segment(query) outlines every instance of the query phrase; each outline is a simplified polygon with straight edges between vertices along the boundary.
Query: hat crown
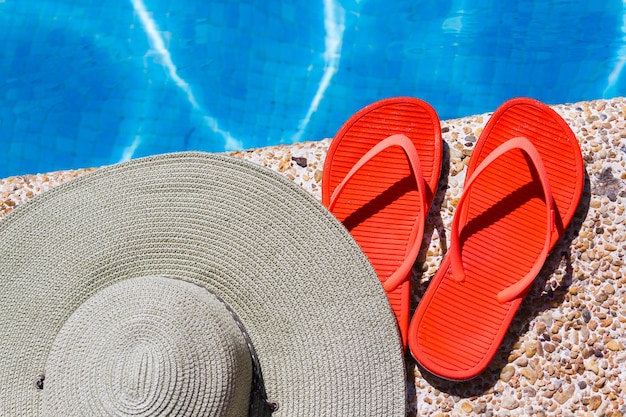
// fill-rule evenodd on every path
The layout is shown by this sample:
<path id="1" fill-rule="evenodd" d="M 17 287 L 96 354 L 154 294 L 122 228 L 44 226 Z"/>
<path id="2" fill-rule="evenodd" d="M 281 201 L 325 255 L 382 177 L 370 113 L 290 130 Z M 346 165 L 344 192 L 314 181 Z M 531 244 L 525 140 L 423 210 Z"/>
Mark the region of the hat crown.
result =
<path id="1" fill-rule="evenodd" d="M 47 361 L 43 386 L 42 414 L 49 416 L 97 415 L 102 416 L 146 416 L 169 415 L 238 416 L 247 415 L 252 381 L 252 365 L 250 351 L 240 328 L 229 308 L 216 296 L 203 287 L 180 279 L 151 276 L 131 279 L 115 283 L 95 293 L 72 314 L 58 333 Z"/>

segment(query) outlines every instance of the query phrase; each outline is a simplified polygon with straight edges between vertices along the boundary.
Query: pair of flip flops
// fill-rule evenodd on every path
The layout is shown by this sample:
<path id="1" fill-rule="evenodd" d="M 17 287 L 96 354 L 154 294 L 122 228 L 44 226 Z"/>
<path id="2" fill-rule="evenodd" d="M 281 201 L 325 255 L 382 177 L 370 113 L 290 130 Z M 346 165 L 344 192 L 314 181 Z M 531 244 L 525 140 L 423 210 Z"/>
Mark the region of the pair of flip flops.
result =
<path id="1" fill-rule="evenodd" d="M 575 212 L 583 190 L 584 170 L 581 152 L 574 133 L 557 113 L 541 102 L 526 98 L 509 99 L 492 115 L 476 144 L 467 167 L 464 189 L 453 218 L 449 249 L 410 320 L 410 309 L 412 268 L 420 250 L 427 215 L 439 182 L 443 145 L 439 120 L 432 106 L 416 98 L 398 97 L 376 102 L 354 114 L 339 131 L 332 142 L 325 160 L 322 183 L 322 201 L 347 228 L 369 258 L 381 281 L 397 319 L 403 345 L 425 369 L 435 375 L 452 380 L 471 379 L 484 371 L 495 355 L 518 308 L 534 281 L 552 248 L 565 231 Z"/>

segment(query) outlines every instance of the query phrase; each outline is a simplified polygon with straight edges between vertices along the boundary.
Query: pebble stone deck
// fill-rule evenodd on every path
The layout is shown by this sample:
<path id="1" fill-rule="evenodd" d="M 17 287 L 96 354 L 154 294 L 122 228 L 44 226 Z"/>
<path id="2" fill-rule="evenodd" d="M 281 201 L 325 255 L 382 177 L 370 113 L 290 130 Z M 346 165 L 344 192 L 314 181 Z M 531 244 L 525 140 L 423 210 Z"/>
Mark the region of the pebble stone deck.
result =
<path id="1" fill-rule="evenodd" d="M 626 416 L 626 224 L 626 97 L 552 106 L 569 124 L 579 139 L 587 172 L 585 191 L 577 213 L 566 235 L 556 246 L 531 291 L 522 305 L 494 361 L 482 375 L 468 382 L 455 383 L 427 375 L 407 354 L 407 365 L 409 416 L 531 416 Z M 466 166 L 475 143 L 489 117 L 490 113 L 442 122 L 443 137 L 447 146 L 440 186 L 430 213 L 421 253 L 414 268 L 413 305 L 417 304 L 446 249 L 446 237 L 463 184 Z M 269 167 L 294 181 L 319 199 L 323 163 L 330 139 L 258 149 L 230 154 Z M 92 170 L 89 169 L 12 177 L 0 181 L 0 217 L 37 194 Z"/>

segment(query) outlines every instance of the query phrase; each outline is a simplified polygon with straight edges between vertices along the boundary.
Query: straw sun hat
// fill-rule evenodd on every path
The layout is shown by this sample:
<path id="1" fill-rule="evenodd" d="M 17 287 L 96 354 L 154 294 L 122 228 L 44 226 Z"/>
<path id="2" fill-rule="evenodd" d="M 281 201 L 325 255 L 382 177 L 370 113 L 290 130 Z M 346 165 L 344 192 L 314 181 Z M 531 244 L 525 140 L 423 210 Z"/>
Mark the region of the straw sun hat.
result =
<path id="1" fill-rule="evenodd" d="M 356 243 L 327 210 L 298 186 L 263 167 L 228 157 L 199 153 L 177 153 L 145 158 L 103 168 L 44 193 L 0 220 L 0 416 L 231 416 L 254 415 L 297 416 L 400 416 L 405 414 L 405 378 L 402 352 L 394 318 L 376 275 Z"/>

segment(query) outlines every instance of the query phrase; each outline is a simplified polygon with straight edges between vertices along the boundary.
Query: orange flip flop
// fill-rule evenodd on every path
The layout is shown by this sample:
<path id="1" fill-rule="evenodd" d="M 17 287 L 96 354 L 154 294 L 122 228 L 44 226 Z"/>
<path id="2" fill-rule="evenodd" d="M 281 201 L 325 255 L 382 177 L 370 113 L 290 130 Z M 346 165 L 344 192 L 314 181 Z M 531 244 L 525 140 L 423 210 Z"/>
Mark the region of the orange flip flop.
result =
<path id="1" fill-rule="evenodd" d="M 411 322 L 409 332 L 409 348 L 416 361 L 432 374 L 451 380 L 467 380 L 479 375 L 493 359 L 520 304 L 532 285 L 550 251 L 567 227 L 574 214 L 582 194 L 585 174 L 581 152 L 575 135 L 563 119 L 549 107 L 533 99 L 520 98 L 507 101 L 493 114 L 476 144 L 467 169 L 464 190 L 455 212 L 450 235 L 450 246 L 439 270 L 432 279 L 419 304 Z"/>
<path id="2" fill-rule="evenodd" d="M 369 258 L 383 285 L 397 319 L 404 348 L 406 347 L 410 308 L 410 283 L 412 267 L 418 255 L 428 210 L 437 186 L 441 169 L 442 149 L 441 129 L 437 114 L 431 106 L 419 99 L 407 97 L 397 97 L 382 100 L 369 105 L 352 116 L 337 133 L 330 146 L 324 164 L 322 184 L 322 202 L 347 228 Z"/>

